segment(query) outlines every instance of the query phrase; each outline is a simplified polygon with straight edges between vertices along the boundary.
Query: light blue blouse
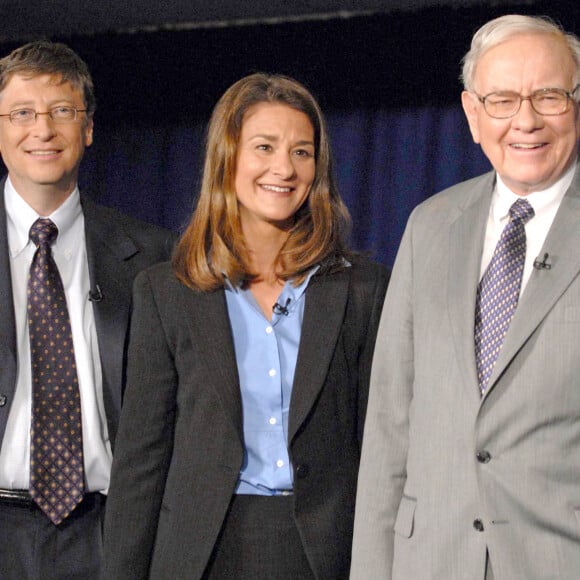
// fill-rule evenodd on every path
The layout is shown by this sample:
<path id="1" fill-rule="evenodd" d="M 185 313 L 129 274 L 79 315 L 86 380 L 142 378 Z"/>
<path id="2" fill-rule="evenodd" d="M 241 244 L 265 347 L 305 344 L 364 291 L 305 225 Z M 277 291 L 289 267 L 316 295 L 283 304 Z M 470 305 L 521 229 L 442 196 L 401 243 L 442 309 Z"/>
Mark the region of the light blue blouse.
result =
<path id="1" fill-rule="evenodd" d="M 291 493 L 293 485 L 293 475 L 288 452 L 288 417 L 304 312 L 305 292 L 311 277 L 318 268 L 314 268 L 300 286 L 294 287 L 290 281 L 286 282 L 273 310 L 272 320 L 268 322 L 249 289 L 234 288 L 227 284 L 225 293 L 229 317 L 232 329 L 242 399 L 245 448 L 244 460 L 236 490 L 237 494 L 275 495 Z"/>

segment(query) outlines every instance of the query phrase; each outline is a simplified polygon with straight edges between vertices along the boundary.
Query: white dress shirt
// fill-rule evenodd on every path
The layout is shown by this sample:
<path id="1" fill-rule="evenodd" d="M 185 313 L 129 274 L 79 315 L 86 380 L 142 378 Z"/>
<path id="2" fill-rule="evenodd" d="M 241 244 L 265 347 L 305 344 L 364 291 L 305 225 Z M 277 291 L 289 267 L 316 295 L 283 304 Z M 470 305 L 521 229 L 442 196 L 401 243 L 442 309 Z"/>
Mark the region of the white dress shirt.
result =
<path id="1" fill-rule="evenodd" d="M 30 435 L 32 391 L 30 349 L 27 316 L 27 279 L 32 259 L 37 247 L 29 240 L 29 228 L 40 217 L 50 218 L 58 227 L 59 235 L 52 249 L 54 259 L 59 269 L 65 291 L 70 318 L 81 399 L 83 446 L 86 490 L 106 492 L 108 488 L 112 458 L 102 392 L 102 375 L 92 303 L 88 299 L 90 284 L 83 217 L 78 187 L 54 213 L 48 216 L 39 216 L 15 190 L 7 178 L 4 194 L 7 218 L 7 226 L 18 354 L 18 367 L 16 388 L 0 453 L 0 489 L 29 489 Z"/>
<path id="2" fill-rule="evenodd" d="M 553 185 L 547 189 L 526 195 L 525 198 L 534 209 L 534 217 L 525 224 L 526 238 L 526 256 L 520 292 L 520 297 L 523 292 L 533 270 L 534 260 L 543 258 L 542 248 L 560 204 L 573 179 L 576 167 L 574 163 L 571 168 Z M 492 197 L 488 219 L 481 264 L 480 275 L 481 279 L 491 259 L 502 232 L 509 219 L 509 209 L 514 202 L 522 197 L 513 193 L 505 184 L 498 174 L 496 184 Z M 545 248 L 545 252 L 549 252 L 549 248 Z"/>

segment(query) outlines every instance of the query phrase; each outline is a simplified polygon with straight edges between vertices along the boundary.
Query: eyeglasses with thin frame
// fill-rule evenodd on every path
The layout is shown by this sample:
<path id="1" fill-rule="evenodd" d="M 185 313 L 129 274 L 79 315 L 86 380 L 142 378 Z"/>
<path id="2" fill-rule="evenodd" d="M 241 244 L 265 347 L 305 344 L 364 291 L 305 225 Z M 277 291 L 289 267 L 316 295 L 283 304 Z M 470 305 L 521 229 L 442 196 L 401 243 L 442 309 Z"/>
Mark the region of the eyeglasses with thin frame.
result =
<path id="1" fill-rule="evenodd" d="M 510 91 L 499 91 L 490 93 L 484 96 L 474 93 L 483 105 L 486 112 L 490 117 L 498 119 L 506 119 L 515 116 L 519 111 L 523 101 L 529 100 L 532 107 L 535 112 L 543 116 L 556 116 L 564 114 L 570 110 L 570 106 L 574 99 L 574 94 L 580 87 L 579 83 L 573 90 L 569 92 L 563 89 L 555 88 L 546 88 L 535 91 L 528 96 L 524 96 L 516 92 Z"/>
<path id="2" fill-rule="evenodd" d="M 64 106 L 52 107 L 48 112 L 38 112 L 30 108 L 22 108 L 11 111 L 7 114 L 0 114 L 0 117 L 8 118 L 13 125 L 20 126 L 30 126 L 35 123 L 39 115 L 48 115 L 55 124 L 67 124 L 77 121 L 78 113 L 83 113 L 88 111 L 85 109 L 77 109 L 76 107 Z"/>

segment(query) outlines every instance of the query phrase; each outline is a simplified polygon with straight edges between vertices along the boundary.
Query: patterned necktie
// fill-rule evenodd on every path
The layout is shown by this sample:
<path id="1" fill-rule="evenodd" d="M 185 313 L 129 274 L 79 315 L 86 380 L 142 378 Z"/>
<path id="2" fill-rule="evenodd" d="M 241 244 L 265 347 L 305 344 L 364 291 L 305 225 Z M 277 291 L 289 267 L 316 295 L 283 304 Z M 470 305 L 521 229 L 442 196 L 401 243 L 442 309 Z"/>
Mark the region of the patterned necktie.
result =
<path id="1" fill-rule="evenodd" d="M 32 261 L 28 282 L 28 318 L 31 352 L 33 393 L 32 400 L 31 448 L 30 467 L 30 493 L 33 499 L 56 526 L 68 516 L 83 499 L 84 484 L 80 398 L 69 316 L 62 281 L 51 251 L 51 245 L 56 239 L 58 232 L 56 225 L 49 219 L 38 219 L 31 227 L 30 238 L 37 247 Z"/>
<path id="2" fill-rule="evenodd" d="M 477 289 L 475 319 L 475 349 L 478 378 L 481 393 L 484 393 L 489 379 L 517 305 L 519 297 L 526 252 L 526 242 L 525 223 L 534 216 L 534 210 L 526 199 L 518 199 L 509 209 L 510 220 L 503 230 L 490 262 Z"/>

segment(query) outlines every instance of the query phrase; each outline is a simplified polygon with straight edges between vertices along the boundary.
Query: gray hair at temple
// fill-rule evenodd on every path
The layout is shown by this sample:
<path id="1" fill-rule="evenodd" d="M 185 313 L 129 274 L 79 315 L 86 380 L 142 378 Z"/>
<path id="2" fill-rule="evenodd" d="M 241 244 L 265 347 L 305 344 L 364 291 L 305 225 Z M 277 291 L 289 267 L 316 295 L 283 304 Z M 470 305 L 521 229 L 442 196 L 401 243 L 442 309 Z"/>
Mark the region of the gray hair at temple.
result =
<path id="1" fill-rule="evenodd" d="M 547 17 L 543 17 L 519 15 L 504 15 L 488 22 L 475 33 L 472 40 L 470 49 L 462 60 L 462 72 L 460 78 L 466 91 L 472 91 L 476 66 L 483 55 L 492 48 L 519 34 L 551 34 L 562 38 L 569 48 L 576 67 L 574 86 L 580 84 L 580 39 L 573 34 L 565 32 L 560 26 Z"/>

